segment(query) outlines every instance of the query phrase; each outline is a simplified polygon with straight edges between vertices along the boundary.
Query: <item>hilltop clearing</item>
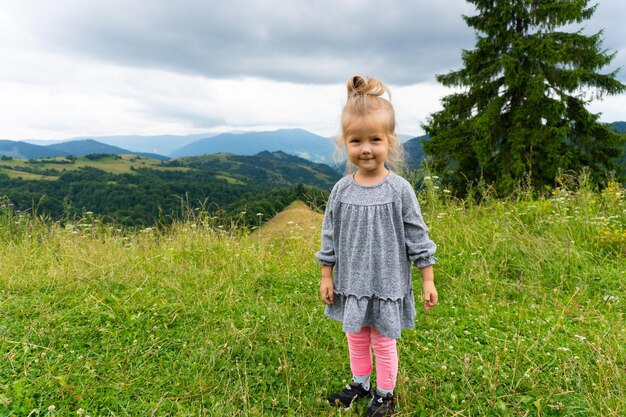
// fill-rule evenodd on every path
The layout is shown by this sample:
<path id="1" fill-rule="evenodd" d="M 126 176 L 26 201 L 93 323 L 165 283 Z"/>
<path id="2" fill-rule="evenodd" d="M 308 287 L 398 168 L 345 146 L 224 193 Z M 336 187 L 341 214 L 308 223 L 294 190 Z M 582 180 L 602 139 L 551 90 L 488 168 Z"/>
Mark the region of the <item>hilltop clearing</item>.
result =
<path id="1" fill-rule="evenodd" d="M 255 231 L 251 237 L 267 240 L 282 239 L 291 236 L 298 238 L 306 238 L 312 236 L 318 237 L 323 219 L 323 214 L 314 211 L 301 201 L 296 200 L 261 226 L 259 230 Z"/>

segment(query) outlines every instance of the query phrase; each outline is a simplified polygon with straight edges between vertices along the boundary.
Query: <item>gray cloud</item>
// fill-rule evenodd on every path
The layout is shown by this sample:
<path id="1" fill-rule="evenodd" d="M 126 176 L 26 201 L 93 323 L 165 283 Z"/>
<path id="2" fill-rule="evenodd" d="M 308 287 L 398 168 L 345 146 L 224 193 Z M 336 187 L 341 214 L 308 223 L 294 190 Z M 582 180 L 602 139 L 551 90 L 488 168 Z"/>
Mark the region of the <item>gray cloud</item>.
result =
<path id="1" fill-rule="evenodd" d="M 473 14 L 473 8 L 464 0 L 429 1 L 323 0 L 264 1 L 242 0 L 216 1 L 187 0 L 172 2 L 161 0 L 128 0 L 93 1 L 71 0 L 63 9 L 54 4 L 39 5 L 39 13 L 31 15 L 34 20 L 33 29 L 47 48 L 129 66 L 155 68 L 216 78 L 257 77 L 301 83 L 329 83 L 342 82 L 353 73 L 377 76 L 392 84 L 402 85 L 434 81 L 434 75 L 461 67 L 461 49 L 471 49 L 474 44 L 474 35 L 461 18 L 461 14 Z M 587 24 L 589 33 L 605 28 L 605 47 L 614 51 L 625 48 L 626 30 L 620 21 L 626 7 L 620 0 L 606 0 L 599 5 L 597 14 Z M 619 53 L 612 68 L 626 64 L 625 53 Z M 620 79 L 626 79 L 620 72 Z"/>
<path id="2" fill-rule="evenodd" d="M 33 27 L 48 50 L 58 50 L 64 53 L 80 54 L 122 65 L 157 68 L 218 78 L 248 76 L 295 82 L 318 83 L 342 82 L 354 72 L 379 76 L 391 83 L 406 84 L 433 80 L 434 74 L 460 66 L 460 48 L 472 46 L 473 36 L 459 15 L 470 10 L 464 0 L 449 0 L 445 2 L 352 0 L 348 1 L 256 1 L 244 0 L 218 1 L 125 1 L 115 0 L 107 2 L 74 2 L 69 8 L 44 10 L 35 17 L 36 23 Z"/>

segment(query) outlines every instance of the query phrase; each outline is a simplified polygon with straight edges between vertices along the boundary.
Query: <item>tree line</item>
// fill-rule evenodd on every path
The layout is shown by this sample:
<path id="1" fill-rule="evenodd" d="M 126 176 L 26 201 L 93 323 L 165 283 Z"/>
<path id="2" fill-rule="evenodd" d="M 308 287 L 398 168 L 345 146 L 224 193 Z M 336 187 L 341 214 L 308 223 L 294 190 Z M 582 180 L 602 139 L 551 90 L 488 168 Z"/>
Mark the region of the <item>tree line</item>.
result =
<path id="1" fill-rule="evenodd" d="M 55 181 L 35 181 L 12 178 L 0 173 L 0 191 L 11 199 L 15 209 L 23 211 L 29 210 L 54 220 L 70 220 L 81 217 L 85 212 L 91 212 L 104 220 L 126 226 L 150 226 L 160 223 L 170 223 L 175 220 L 183 219 L 191 213 L 202 211 L 215 215 L 225 222 L 235 219 L 246 224 L 255 224 L 262 220 L 266 220 L 298 198 L 306 201 L 308 195 L 323 193 L 319 188 L 299 184 L 277 187 L 270 182 L 252 181 L 245 183 L 231 183 L 205 171 L 164 171 L 149 169 L 137 169 L 131 174 L 113 174 L 91 167 L 84 167 L 78 170 L 64 172 Z"/>

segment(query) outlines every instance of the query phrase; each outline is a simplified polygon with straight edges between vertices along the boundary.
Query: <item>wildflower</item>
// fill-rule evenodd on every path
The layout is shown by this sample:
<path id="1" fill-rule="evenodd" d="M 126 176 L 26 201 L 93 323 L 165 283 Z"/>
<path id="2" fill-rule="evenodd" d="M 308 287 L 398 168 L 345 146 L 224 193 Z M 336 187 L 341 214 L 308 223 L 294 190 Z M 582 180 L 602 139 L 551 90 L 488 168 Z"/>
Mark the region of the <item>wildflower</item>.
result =
<path id="1" fill-rule="evenodd" d="M 581 342 L 586 340 L 586 337 L 579 335 L 575 334 L 574 337 L 578 339 L 580 342 L 581 340 Z"/>
<path id="2" fill-rule="evenodd" d="M 565 347 L 558 347 L 557 350 L 565 352 L 570 350 L 569 348 Z"/>
<path id="3" fill-rule="evenodd" d="M 48 407 L 48 411 L 50 412 L 54 412 L 56 409 L 55 405 L 51 405 Z"/>
<path id="4" fill-rule="evenodd" d="M 76 415 L 83 416 L 85 414 L 85 410 L 83 408 L 79 408 L 76 413 L 78 414 Z"/>
<path id="5" fill-rule="evenodd" d="M 441 368 L 441 369 L 445 371 L 446 369 L 447 371 L 447 366 L 446 365 L 442 365 Z"/>

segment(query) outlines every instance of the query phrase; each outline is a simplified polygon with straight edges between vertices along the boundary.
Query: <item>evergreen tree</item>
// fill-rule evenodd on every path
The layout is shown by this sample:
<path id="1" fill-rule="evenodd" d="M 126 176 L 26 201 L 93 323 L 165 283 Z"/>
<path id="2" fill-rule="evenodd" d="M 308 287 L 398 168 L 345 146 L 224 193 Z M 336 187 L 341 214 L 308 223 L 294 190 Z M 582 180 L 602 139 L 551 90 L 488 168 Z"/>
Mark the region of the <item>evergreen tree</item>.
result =
<path id="1" fill-rule="evenodd" d="M 509 193 L 518 182 L 530 180 L 534 186 L 551 185 L 560 170 L 578 170 L 587 165 L 597 181 L 616 168 L 615 162 L 624 151 L 623 138 L 598 121 L 599 115 L 591 113 L 584 107 L 592 100 L 623 92 L 626 87 L 615 78 L 617 70 L 606 74 L 597 72 L 613 60 L 615 54 L 602 49 L 602 31 L 592 35 L 562 30 L 564 26 L 583 22 L 592 16 L 598 5 L 588 6 L 589 0 L 467 0 L 478 9 L 475 16 L 463 16 L 468 25 L 477 31 L 475 50 L 461 52 L 464 68 L 436 77 L 445 86 L 458 88 L 457 92 L 442 99 L 443 110 L 431 115 L 423 127 L 431 139 L 423 143 L 434 169 L 463 194 L 468 182 L 482 178 L 495 186 L 500 196 Z"/>

